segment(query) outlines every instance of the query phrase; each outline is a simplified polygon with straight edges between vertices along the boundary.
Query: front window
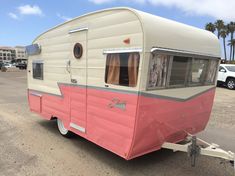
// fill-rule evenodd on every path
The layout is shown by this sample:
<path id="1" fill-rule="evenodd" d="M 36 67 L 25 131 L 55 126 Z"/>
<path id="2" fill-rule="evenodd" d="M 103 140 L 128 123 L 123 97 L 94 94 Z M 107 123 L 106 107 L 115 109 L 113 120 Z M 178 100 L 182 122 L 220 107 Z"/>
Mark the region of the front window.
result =
<path id="1" fill-rule="evenodd" d="M 225 66 L 229 71 L 234 72 L 235 72 L 235 66 Z"/>
<path id="2" fill-rule="evenodd" d="M 189 66 L 189 58 L 180 56 L 174 56 L 171 68 L 171 74 L 169 84 L 170 86 L 174 86 L 178 87 L 179 86 L 183 86 L 185 85 L 187 81 L 187 77 Z"/>
<path id="3" fill-rule="evenodd" d="M 148 84 L 148 89 L 162 88 L 183 87 L 193 86 L 208 85 L 212 85 L 215 83 L 215 79 L 217 71 L 218 64 L 218 60 L 214 59 L 209 59 L 197 57 L 176 56 L 168 54 L 154 53 L 150 59 L 149 69 Z"/>
<path id="4" fill-rule="evenodd" d="M 190 85 L 201 85 L 203 84 L 205 79 L 204 80 L 205 76 L 209 62 L 210 61 L 206 59 L 194 58 L 192 61 L 192 69 L 189 76 L 189 81 Z"/>
<path id="5" fill-rule="evenodd" d="M 106 64 L 105 81 L 106 83 L 111 84 L 123 86 L 134 87 L 136 87 L 138 78 L 138 74 L 140 57 L 139 53 L 117 53 L 113 54 L 108 54 L 106 58 Z"/>

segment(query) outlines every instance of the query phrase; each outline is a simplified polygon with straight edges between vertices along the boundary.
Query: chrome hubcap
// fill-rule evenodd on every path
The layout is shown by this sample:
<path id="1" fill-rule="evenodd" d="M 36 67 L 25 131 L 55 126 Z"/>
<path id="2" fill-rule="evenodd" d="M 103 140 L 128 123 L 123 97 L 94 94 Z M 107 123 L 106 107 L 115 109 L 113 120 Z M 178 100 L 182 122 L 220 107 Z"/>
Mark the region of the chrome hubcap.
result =
<path id="1" fill-rule="evenodd" d="M 64 126 L 63 122 L 59 119 L 57 119 L 57 123 L 58 127 L 59 130 L 62 135 L 66 135 L 68 132 L 68 131 Z"/>

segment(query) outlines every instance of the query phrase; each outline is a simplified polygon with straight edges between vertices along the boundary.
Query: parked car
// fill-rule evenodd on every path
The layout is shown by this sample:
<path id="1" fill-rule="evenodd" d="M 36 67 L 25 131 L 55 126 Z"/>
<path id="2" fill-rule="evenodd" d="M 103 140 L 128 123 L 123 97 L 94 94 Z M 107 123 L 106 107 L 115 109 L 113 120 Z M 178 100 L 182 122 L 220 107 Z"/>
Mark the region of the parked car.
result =
<path id="1" fill-rule="evenodd" d="M 3 63 L 2 68 L 1 66 L 1 71 L 5 72 L 6 71 L 10 68 L 16 68 L 13 64 L 9 63 Z"/>
<path id="2" fill-rule="evenodd" d="M 235 65 L 229 64 L 221 64 L 219 68 L 219 71 L 217 80 L 217 84 L 220 85 L 225 84 L 228 89 L 235 89 Z"/>
<path id="3" fill-rule="evenodd" d="M 25 63 L 19 63 L 15 66 L 18 67 L 20 69 L 27 69 L 27 64 Z"/>
<path id="4" fill-rule="evenodd" d="M 9 68 L 13 67 L 13 65 L 8 63 L 4 63 L 2 67 Z"/>

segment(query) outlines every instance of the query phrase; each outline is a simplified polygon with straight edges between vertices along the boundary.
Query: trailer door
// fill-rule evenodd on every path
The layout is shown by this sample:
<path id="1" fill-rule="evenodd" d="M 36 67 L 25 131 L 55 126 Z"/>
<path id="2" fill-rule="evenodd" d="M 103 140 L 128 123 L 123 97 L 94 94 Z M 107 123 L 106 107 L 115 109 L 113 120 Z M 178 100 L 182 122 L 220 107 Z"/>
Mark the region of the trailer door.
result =
<path id="1" fill-rule="evenodd" d="M 86 131 L 86 112 L 87 106 L 86 108 L 87 96 L 87 30 L 85 29 L 80 29 L 76 30 L 70 31 L 71 53 L 70 60 L 70 73 L 71 77 L 70 96 L 70 127 L 76 130 L 81 133 L 85 133 Z"/>

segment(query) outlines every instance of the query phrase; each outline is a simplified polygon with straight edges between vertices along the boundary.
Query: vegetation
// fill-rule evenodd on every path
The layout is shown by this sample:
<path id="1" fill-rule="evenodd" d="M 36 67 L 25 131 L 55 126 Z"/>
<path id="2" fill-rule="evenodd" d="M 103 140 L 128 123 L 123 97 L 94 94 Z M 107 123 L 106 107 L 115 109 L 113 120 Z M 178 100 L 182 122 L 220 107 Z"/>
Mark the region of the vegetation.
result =
<path id="1" fill-rule="evenodd" d="M 205 25 L 205 29 L 213 33 L 217 34 L 218 39 L 221 39 L 222 37 L 223 43 L 224 53 L 225 61 L 229 61 L 234 63 L 235 61 L 235 40 L 234 36 L 235 28 L 235 22 L 231 22 L 227 24 L 225 24 L 223 20 L 218 20 L 214 23 L 208 23 Z M 229 46 L 229 53 L 227 53 L 226 46 Z M 226 40 L 228 36 L 229 37 L 230 37 L 228 41 Z"/>

